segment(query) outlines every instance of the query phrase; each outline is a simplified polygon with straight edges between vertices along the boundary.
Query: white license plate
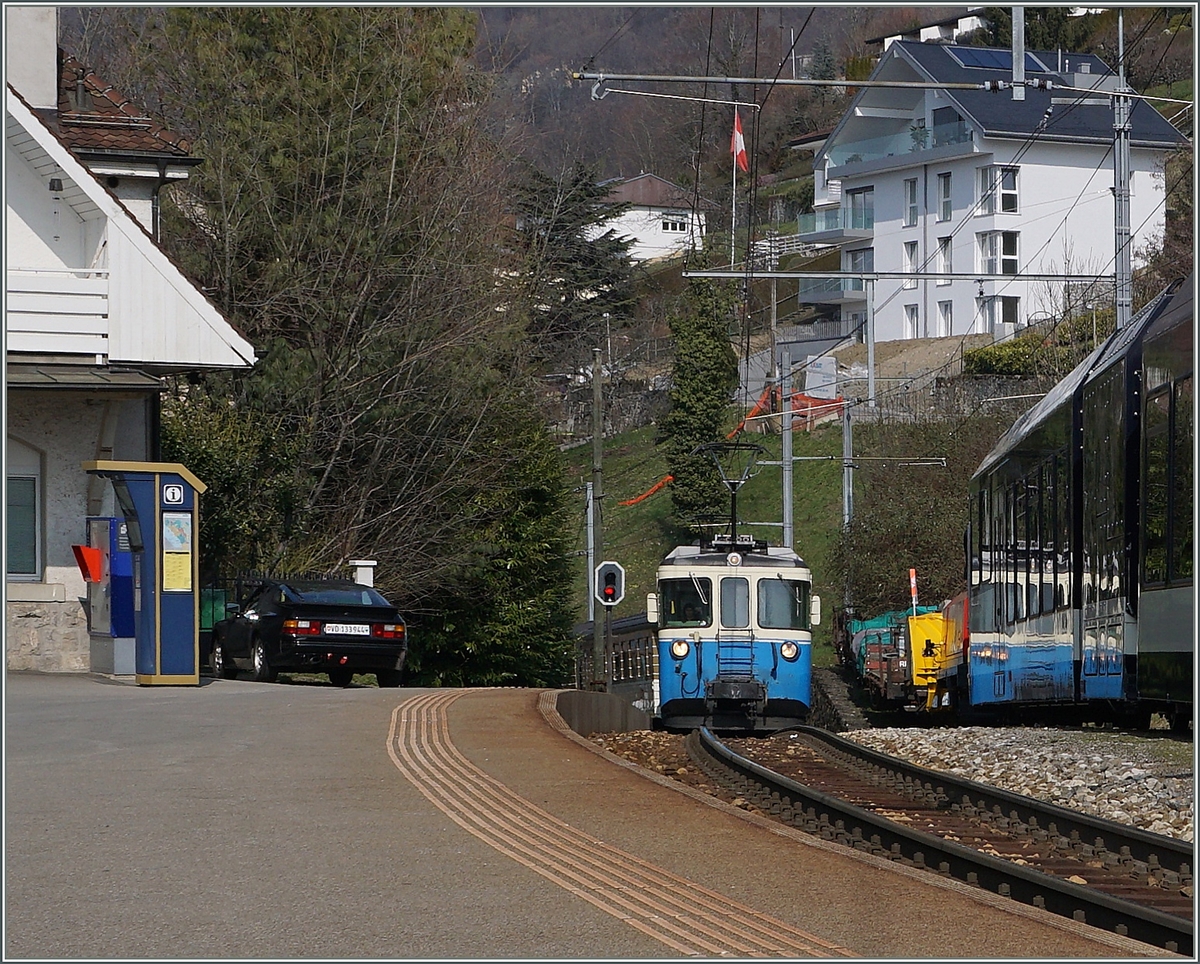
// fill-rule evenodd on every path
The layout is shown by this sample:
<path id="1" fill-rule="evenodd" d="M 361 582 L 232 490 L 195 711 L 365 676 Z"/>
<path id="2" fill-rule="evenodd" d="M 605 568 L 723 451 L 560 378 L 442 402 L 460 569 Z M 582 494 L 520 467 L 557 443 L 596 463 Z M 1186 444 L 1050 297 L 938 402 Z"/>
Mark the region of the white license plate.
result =
<path id="1" fill-rule="evenodd" d="M 324 632 L 329 635 L 354 635 L 365 636 L 370 635 L 370 626 L 361 624 L 349 624 L 327 623 L 324 628 Z"/>

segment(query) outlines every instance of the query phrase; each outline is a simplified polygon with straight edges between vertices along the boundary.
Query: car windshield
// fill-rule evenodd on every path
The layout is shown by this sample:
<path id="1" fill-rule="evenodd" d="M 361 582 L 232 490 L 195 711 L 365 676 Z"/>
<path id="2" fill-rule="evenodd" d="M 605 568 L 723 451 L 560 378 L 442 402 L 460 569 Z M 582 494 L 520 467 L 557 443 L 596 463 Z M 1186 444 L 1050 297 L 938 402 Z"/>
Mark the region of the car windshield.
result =
<path id="1" fill-rule="evenodd" d="M 386 599 L 373 589 L 365 586 L 345 587 L 300 587 L 282 586 L 285 601 L 312 604 L 339 606 L 372 606 L 391 607 Z"/>

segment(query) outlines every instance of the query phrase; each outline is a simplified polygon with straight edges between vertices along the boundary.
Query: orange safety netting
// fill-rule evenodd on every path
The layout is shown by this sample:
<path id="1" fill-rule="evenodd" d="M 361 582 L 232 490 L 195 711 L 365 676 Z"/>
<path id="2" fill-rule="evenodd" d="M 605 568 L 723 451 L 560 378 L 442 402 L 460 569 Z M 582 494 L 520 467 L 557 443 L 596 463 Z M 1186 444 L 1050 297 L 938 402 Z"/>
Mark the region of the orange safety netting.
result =
<path id="1" fill-rule="evenodd" d="M 831 399 L 818 398 L 798 391 L 791 394 L 793 416 L 801 416 L 804 421 L 800 428 L 811 429 L 817 420 L 832 414 L 840 414 L 845 401 L 841 396 Z M 767 387 L 745 418 L 725 437 L 729 440 L 744 430 L 748 420 L 760 415 L 769 414 L 777 409 L 772 404 L 773 398 L 778 399 L 778 390 L 772 387 Z"/>
<path id="2" fill-rule="evenodd" d="M 816 420 L 831 414 L 840 414 L 845 400 L 840 396 L 833 399 L 819 398 L 802 393 L 792 393 L 792 410 L 794 416 L 800 416 L 804 421 L 804 428 L 811 428 Z M 772 396 L 775 391 L 772 387 L 768 387 L 738 426 L 725 437 L 732 438 L 744 429 L 747 420 L 758 415 L 771 413 L 772 407 Z M 632 506 L 652 496 L 674 480 L 673 476 L 668 474 L 642 494 L 634 498 L 617 502 L 621 506 Z"/>
<path id="3" fill-rule="evenodd" d="M 644 500 L 663 488 L 664 486 L 673 481 L 673 476 L 668 474 L 643 494 L 632 499 L 618 502 L 618 505 L 625 506 L 630 506 L 638 503 Z"/>

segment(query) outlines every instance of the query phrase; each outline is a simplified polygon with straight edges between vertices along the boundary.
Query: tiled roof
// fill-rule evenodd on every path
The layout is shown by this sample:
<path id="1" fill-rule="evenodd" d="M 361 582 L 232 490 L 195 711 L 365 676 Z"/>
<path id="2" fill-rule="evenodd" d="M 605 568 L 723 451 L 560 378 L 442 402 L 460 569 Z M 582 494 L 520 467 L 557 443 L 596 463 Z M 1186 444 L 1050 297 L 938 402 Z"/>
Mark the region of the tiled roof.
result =
<path id="1" fill-rule="evenodd" d="M 62 142 L 73 151 L 98 151 L 188 157 L 191 145 L 185 138 L 156 122 L 118 90 L 100 78 L 73 56 L 59 49 L 60 71 L 57 115 L 45 118 Z"/>
<path id="2" fill-rule="evenodd" d="M 1113 114 L 1106 92 L 1089 99 L 1074 91 L 1027 89 L 1024 101 L 1014 101 L 1008 91 L 950 90 L 950 100 L 957 101 L 988 136 L 1027 137 L 1038 131 L 1048 140 L 1111 141 L 1113 136 Z M 1011 81 L 1011 50 L 900 41 L 892 45 L 889 56 L 906 55 L 934 80 L 949 83 L 980 83 L 987 80 Z M 1114 72 L 1095 55 L 1064 52 L 1028 50 L 1026 77 L 1046 77 L 1057 87 L 1071 84 L 1074 78 L 1084 75 L 1067 73 L 1067 65 L 1073 72 L 1085 67 L 1090 73 L 1089 87 Z M 1130 117 L 1132 143 L 1139 146 L 1174 147 L 1185 140 L 1149 103 L 1134 100 Z M 1007 67 L 967 67 L 958 58 L 969 55 L 974 61 L 991 54 L 1009 58 Z M 1078 100 L 1076 104 L 1059 104 L 1048 113 L 1054 99 Z M 1033 69 L 1028 65 L 1035 58 L 1048 70 Z M 1061 56 L 1064 69 L 1058 70 Z"/>
<path id="3" fill-rule="evenodd" d="M 644 173 L 628 179 L 612 179 L 609 193 L 606 200 L 612 203 L 627 203 L 639 207 L 670 208 L 690 208 L 693 200 L 691 192 L 654 174 Z M 710 207 L 710 203 L 701 198 L 700 204 L 701 208 Z"/>

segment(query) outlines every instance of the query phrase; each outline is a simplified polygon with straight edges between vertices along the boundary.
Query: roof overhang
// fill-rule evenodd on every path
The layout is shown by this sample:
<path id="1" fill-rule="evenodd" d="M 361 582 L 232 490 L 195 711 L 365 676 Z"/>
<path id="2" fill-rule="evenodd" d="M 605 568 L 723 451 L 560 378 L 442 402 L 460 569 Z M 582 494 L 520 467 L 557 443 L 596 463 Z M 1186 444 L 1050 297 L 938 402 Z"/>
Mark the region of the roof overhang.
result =
<path id="1" fill-rule="evenodd" d="M 11 389 L 113 391 L 145 393 L 157 393 L 163 391 L 163 384 L 158 378 L 140 371 L 60 365 L 24 364 L 9 362 L 6 366 L 6 388 Z"/>

